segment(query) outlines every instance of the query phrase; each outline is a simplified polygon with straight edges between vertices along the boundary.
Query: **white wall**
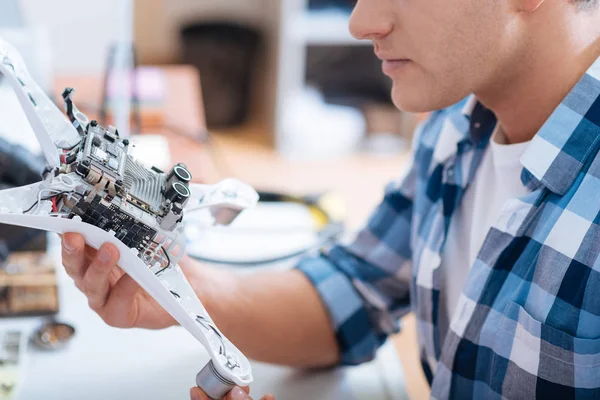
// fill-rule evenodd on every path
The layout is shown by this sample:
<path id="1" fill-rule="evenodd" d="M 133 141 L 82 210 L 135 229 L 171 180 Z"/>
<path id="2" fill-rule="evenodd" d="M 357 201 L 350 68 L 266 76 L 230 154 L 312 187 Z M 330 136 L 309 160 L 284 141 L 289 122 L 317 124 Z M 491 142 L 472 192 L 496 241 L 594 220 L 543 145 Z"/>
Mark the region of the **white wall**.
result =
<path id="1" fill-rule="evenodd" d="M 46 28 L 54 62 L 55 71 L 59 73 L 99 72 L 103 70 L 107 52 L 111 43 L 115 40 L 118 29 L 118 15 L 119 5 L 124 0 L 21 0 L 25 20 L 30 25 L 36 27 L 42 26 Z"/>

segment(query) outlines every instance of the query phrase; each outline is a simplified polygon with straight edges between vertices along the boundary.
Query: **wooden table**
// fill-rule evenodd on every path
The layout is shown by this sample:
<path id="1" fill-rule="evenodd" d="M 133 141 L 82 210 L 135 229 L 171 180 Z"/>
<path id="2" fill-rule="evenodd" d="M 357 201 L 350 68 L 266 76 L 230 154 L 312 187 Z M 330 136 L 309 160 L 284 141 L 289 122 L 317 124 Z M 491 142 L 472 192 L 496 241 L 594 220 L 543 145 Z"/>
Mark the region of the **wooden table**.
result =
<path id="1" fill-rule="evenodd" d="M 166 130 L 160 131 L 168 138 L 172 160 L 186 163 L 197 181 L 215 182 L 226 175 L 240 179 L 260 189 L 276 189 L 294 193 L 303 193 L 332 191 L 342 197 L 346 203 L 347 227 L 352 230 L 358 230 L 382 197 L 384 185 L 389 181 L 400 176 L 406 165 L 408 154 L 385 158 L 366 155 L 354 155 L 334 160 L 312 161 L 291 161 L 282 157 L 258 138 L 263 137 L 260 126 L 246 126 L 239 130 L 224 132 L 214 132 L 215 154 L 220 160 L 221 168 L 217 168 L 206 146 L 197 141 L 180 136 Z M 164 114 L 166 122 L 184 127 L 191 132 L 199 132 L 204 128 L 205 122 L 198 75 L 193 68 L 186 66 L 169 66 L 164 68 L 168 89 L 164 106 Z M 416 399 L 426 398 L 430 392 L 422 372 L 418 356 L 414 318 L 411 314 L 403 322 L 403 332 L 394 338 L 405 372 L 411 398 Z M 75 100 L 82 99 L 89 103 L 100 103 L 100 79 L 96 76 L 64 76 L 56 79 L 56 92 L 60 93 L 67 85 L 77 89 Z"/>

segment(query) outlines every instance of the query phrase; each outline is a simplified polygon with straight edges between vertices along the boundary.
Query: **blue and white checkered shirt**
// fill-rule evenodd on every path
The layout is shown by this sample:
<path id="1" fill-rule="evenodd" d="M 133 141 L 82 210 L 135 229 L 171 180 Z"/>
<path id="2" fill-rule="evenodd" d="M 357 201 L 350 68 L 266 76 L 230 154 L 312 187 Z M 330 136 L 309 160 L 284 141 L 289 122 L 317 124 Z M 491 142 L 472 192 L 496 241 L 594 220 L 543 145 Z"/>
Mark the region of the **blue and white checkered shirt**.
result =
<path id="1" fill-rule="evenodd" d="M 440 262 L 450 222 L 475 175 L 496 124 L 496 117 L 473 97 L 447 109 L 436 112 L 419 127 L 413 163 L 406 177 L 386 189 L 385 196 L 365 227 L 350 246 L 335 246 L 318 257 L 304 260 L 298 266 L 314 284 L 328 310 L 341 351 L 341 363 L 354 364 L 369 360 L 387 336 L 398 331 L 400 317 L 411 311 L 415 311 L 423 369 L 431 384 L 433 398 L 522 399 L 539 398 L 600 398 L 600 57 L 556 109 L 531 142 L 521 160 L 523 165 L 522 180 L 531 193 L 505 202 L 498 219 L 489 231 L 470 273 L 451 320 L 440 303 L 441 269 L 450 267 Z"/>

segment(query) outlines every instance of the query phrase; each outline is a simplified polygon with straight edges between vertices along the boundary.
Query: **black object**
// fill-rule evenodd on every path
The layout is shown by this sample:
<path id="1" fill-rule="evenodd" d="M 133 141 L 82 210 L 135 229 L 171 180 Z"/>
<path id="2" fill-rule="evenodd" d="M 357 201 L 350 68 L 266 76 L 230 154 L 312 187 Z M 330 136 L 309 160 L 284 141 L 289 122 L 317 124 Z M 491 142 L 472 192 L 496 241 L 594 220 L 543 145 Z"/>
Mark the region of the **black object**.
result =
<path id="1" fill-rule="evenodd" d="M 136 249 L 142 251 L 147 248 L 149 239 L 156 235 L 156 231 L 147 225 L 139 223 L 135 218 L 125 213 L 119 208 L 113 204 L 108 207 L 101 203 L 99 196 L 96 196 L 91 203 L 86 202 L 83 197 L 76 205 L 74 210 L 77 215 L 81 215 L 82 221 L 95 226 L 106 231 L 111 231 L 115 232 L 115 237 L 124 243 L 127 247 Z"/>
<path id="2" fill-rule="evenodd" d="M 36 156 L 22 146 L 12 144 L 8 142 L 0 137 L 0 184 L 11 187 L 16 187 L 34 183 L 41 180 L 41 174 L 45 167 L 45 160 L 40 156 Z"/>
<path id="3" fill-rule="evenodd" d="M 261 43 L 261 35 L 255 30 L 230 23 L 215 22 L 194 24 L 183 28 L 181 32 L 183 43 L 183 61 L 194 66 L 199 70 L 207 123 L 209 128 L 234 126 L 240 124 L 246 120 L 249 109 L 252 77 L 255 67 L 259 47 Z"/>
<path id="4" fill-rule="evenodd" d="M 367 103 L 383 103 L 392 104 L 391 95 L 392 81 L 382 73 L 380 60 L 375 56 L 372 46 L 342 46 L 315 45 L 307 47 L 306 78 L 308 83 L 319 88 L 323 95 L 326 102 L 334 104 L 346 105 L 359 107 Z"/>
<path id="5" fill-rule="evenodd" d="M 308 6 L 309 10 L 337 9 L 341 9 L 345 11 L 349 11 L 349 12 L 353 9 L 356 4 L 357 0 L 308 0 Z"/>
<path id="6" fill-rule="evenodd" d="M 192 178 L 191 174 L 187 169 L 185 165 L 181 163 L 177 163 L 179 164 L 174 165 L 172 169 L 169 172 L 166 177 L 166 180 L 169 181 L 174 177 L 178 180 L 185 183 L 190 182 Z"/>
<path id="7" fill-rule="evenodd" d="M 41 180 L 41 174 L 45 167 L 45 162 L 43 157 L 34 155 L 22 146 L 12 144 L 1 138 L 0 139 L 0 190 L 32 184 Z M 0 224 L 0 264 L 5 261 L 11 251 L 42 251 L 46 250 L 46 235 L 43 231 L 15 226 Z"/>
<path id="8" fill-rule="evenodd" d="M 188 187 L 184 184 L 179 181 L 175 181 L 165 192 L 165 197 L 172 202 L 177 203 L 183 203 L 186 199 L 190 197 L 190 191 Z"/>

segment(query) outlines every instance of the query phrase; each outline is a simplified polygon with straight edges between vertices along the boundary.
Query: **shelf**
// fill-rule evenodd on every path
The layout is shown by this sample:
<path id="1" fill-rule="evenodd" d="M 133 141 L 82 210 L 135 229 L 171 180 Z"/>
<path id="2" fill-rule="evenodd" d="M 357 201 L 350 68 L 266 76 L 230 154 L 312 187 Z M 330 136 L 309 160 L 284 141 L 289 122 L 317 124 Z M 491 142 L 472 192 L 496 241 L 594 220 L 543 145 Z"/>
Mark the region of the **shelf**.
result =
<path id="1" fill-rule="evenodd" d="M 357 40 L 351 36 L 348 25 L 349 21 L 349 14 L 339 11 L 315 11 L 311 12 L 306 12 L 293 16 L 286 28 L 286 34 L 289 40 L 292 40 L 297 43 L 308 45 L 369 45 L 372 43 L 368 40 Z"/>

